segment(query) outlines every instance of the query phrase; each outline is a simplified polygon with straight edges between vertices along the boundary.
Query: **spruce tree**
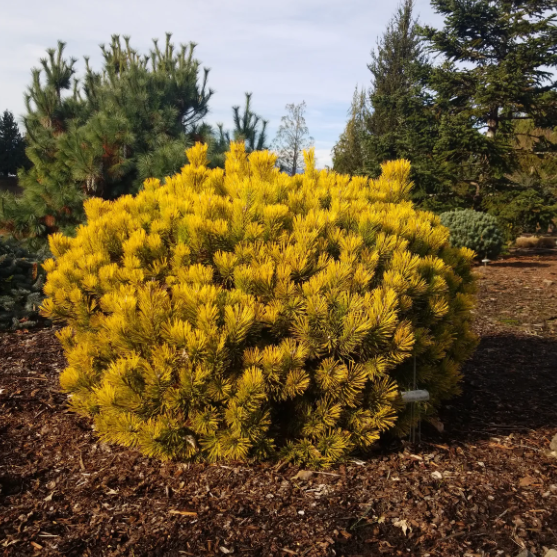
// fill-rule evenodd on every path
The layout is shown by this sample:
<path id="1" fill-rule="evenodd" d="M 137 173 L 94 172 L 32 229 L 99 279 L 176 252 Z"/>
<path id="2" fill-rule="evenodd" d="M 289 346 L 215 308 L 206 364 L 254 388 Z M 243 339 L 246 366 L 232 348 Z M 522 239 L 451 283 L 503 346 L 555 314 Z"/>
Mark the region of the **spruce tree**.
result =
<path id="1" fill-rule="evenodd" d="M 207 89 L 208 69 L 200 82 L 200 62 L 193 58 L 195 43 L 176 50 L 168 35 L 162 49 L 156 40 L 148 56 L 142 56 L 131 47 L 129 38 L 114 35 L 109 46 L 101 46 L 104 62 L 102 70 L 96 73 L 86 57 L 86 73 L 80 82 L 75 77 L 75 59 L 66 59 L 64 55 L 65 44 L 60 42 L 57 49 L 47 50 L 47 57 L 41 60 L 41 68 L 33 70 L 33 79 L 26 96 L 27 112 L 24 121 L 29 144 L 28 155 L 32 163 L 30 170 L 20 173 L 20 183 L 24 188 L 23 199 L 5 199 L 0 212 L 0 222 L 15 233 L 38 236 L 61 229 L 71 228 L 83 221 L 82 201 L 91 195 L 111 199 L 123 194 L 137 192 L 146 177 L 154 175 L 161 178 L 174 173 L 186 162 L 185 147 L 191 145 L 201 119 L 206 115 L 212 91 Z"/>
<path id="2" fill-rule="evenodd" d="M 535 127 L 546 128 L 553 126 L 557 115 L 557 100 L 552 72 L 557 65 L 556 0 L 432 0 L 434 10 L 445 17 L 443 29 L 425 27 L 420 30 L 431 52 L 444 57 L 444 63 L 432 72 L 430 82 L 436 93 L 437 106 L 444 114 L 436 150 L 447 172 L 456 183 L 456 188 L 478 208 L 490 209 L 495 213 L 526 190 L 510 177 L 516 169 L 520 148 L 515 139 L 517 122 L 528 118 Z M 534 150 L 540 154 L 555 151 L 555 145 L 540 136 Z M 536 198 L 540 193 L 527 187 Z"/>
<path id="3" fill-rule="evenodd" d="M 360 92 L 357 87 L 354 92 L 351 107 L 349 111 L 349 119 L 344 130 L 337 143 L 333 148 L 332 154 L 333 158 L 333 167 L 335 171 L 352 175 L 364 175 L 368 174 L 367 156 L 365 145 L 367 130 L 367 126 L 370 116 L 368 97 L 367 93 L 363 88 Z"/>
<path id="4" fill-rule="evenodd" d="M 401 110 L 404 106 L 401 102 L 402 98 L 414 92 L 414 87 L 420 84 L 420 72 L 427 61 L 424 55 L 413 14 L 414 6 L 414 0 L 404 0 L 388 25 L 387 29 L 378 42 L 376 50 L 371 52 L 372 59 L 368 67 L 372 75 L 372 88 L 370 96 L 373 108 L 369 123 L 370 130 L 373 135 L 384 137 L 386 148 L 395 149 L 396 137 L 385 137 L 391 134 L 396 134 L 400 127 L 401 119 L 405 114 Z"/>
<path id="5" fill-rule="evenodd" d="M 16 175 L 18 169 L 22 167 L 26 164 L 25 147 L 25 143 L 13 114 L 6 109 L 0 119 L 0 176 Z"/>
<path id="6" fill-rule="evenodd" d="M 372 75 L 372 88 L 370 92 L 371 114 L 368 124 L 367 152 L 370 172 L 375 177 L 380 171 L 380 163 L 400 158 L 408 159 L 412 164 L 412 177 L 416 185 L 413 195 L 414 199 L 429 208 L 438 208 L 447 204 L 448 200 L 434 153 L 435 145 L 438 136 L 439 116 L 434 109 L 434 101 L 431 90 L 427 86 L 431 65 L 423 47 L 422 40 L 418 32 L 418 24 L 414 13 L 415 5 L 414 0 L 403 0 L 385 32 L 378 42 L 376 50 L 371 53 L 372 58 L 368 68 Z"/>
<path id="7" fill-rule="evenodd" d="M 358 175 L 379 176 L 381 164 L 389 160 L 402 158 L 412 161 L 412 177 L 416 186 L 413 193 L 413 198 L 429 207 L 446 204 L 444 189 L 434 152 L 438 132 L 439 116 L 433 109 L 435 100 L 427 86 L 427 80 L 431 67 L 423 48 L 415 17 L 413 0 L 403 0 L 371 55 L 372 59 L 368 67 L 372 75 L 372 86 L 369 92 L 369 109 L 365 108 L 361 100 L 354 99 L 351 116 L 344 133 L 334 149 L 334 164 L 336 169 Z M 346 166 L 346 157 L 362 161 L 355 167 Z M 349 153 L 355 149 L 362 153 L 355 158 Z M 359 130 L 357 144 L 354 131 Z"/>

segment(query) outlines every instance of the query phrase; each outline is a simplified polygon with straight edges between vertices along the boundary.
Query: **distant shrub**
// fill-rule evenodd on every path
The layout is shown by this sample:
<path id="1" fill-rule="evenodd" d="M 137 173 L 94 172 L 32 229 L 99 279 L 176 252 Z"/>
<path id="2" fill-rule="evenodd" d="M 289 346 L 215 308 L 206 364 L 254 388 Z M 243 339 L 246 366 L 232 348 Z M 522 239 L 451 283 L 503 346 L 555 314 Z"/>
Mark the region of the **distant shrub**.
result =
<path id="1" fill-rule="evenodd" d="M 529 236 L 530 237 L 523 236 L 516 239 L 515 243 L 515 247 L 523 249 L 533 248 L 544 249 L 553 249 L 557 247 L 556 238 Z"/>
<path id="2" fill-rule="evenodd" d="M 535 233 L 539 231 L 547 231 L 550 226 L 554 224 L 557 217 L 557 205 L 554 194 L 549 191 L 544 192 L 529 189 L 518 192 L 514 190 L 503 192 L 487 197 L 484 201 L 484 207 L 490 214 L 496 217 L 506 240 L 514 241 L 520 235 L 526 233 Z"/>
<path id="3" fill-rule="evenodd" d="M 486 256 L 490 259 L 496 259 L 501 252 L 504 245 L 504 238 L 496 218 L 491 215 L 475 211 L 470 209 L 464 210 L 455 210 L 440 214 L 441 223 L 449 229 L 450 233 L 450 241 L 453 246 L 458 247 L 464 247 L 474 251 L 479 259 Z"/>
<path id="4" fill-rule="evenodd" d="M 47 260 L 45 315 L 69 323 L 59 334 L 69 363 L 60 380 L 74 410 L 92 417 L 100 438 L 138 449 L 154 457 L 205 460 L 275 457 L 326 466 L 356 451 L 366 451 L 384 430 L 410 423 L 399 393 L 413 386 L 414 355 L 418 385 L 431 391 L 431 400 L 422 411 L 433 415 L 439 402 L 458 392 L 460 365 L 476 345 L 470 326 L 474 284 L 470 266 L 472 251 L 450 247 L 447 232 L 434 214 L 417 211 L 408 200 L 410 163 L 401 161 L 384 164 L 382 177 L 374 181 L 314 169 L 313 153 L 306 154 L 306 173 L 291 177 L 275 169 L 276 157 L 265 151 L 246 155 L 242 144 L 232 144 L 224 170 L 207 168 L 206 147 L 198 145 L 187 152 L 190 163 L 163 185 L 157 179 L 147 180 L 141 193 L 111 201 L 92 199 L 85 202 L 88 224 L 79 228 L 75 238 L 51 235 L 51 248 L 56 259 Z"/>
<path id="5" fill-rule="evenodd" d="M 38 324 L 42 319 L 39 314 L 39 308 L 43 298 L 42 289 L 44 282 L 44 273 L 40 265 L 41 257 L 35 254 L 31 254 L 11 240 L 7 242 L 0 239 L 0 330 L 9 330 L 32 327 Z"/>

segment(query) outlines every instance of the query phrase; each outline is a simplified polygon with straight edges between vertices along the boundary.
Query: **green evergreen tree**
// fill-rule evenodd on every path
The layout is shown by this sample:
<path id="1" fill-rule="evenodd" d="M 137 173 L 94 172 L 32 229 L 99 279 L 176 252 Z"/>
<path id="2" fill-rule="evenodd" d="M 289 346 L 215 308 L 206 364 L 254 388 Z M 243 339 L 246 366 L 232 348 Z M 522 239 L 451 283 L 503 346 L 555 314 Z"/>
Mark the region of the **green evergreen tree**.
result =
<path id="1" fill-rule="evenodd" d="M 72 95 L 62 95 L 71 89 L 77 59 L 66 60 L 63 56 L 65 43 L 59 41 L 57 49 L 47 49 L 47 57 L 40 60 L 41 68 L 32 68 L 32 82 L 25 96 L 27 112 L 23 119 L 26 132 L 27 146 L 26 152 L 31 164 L 29 169 L 19 173 L 19 183 L 24 189 L 24 194 L 21 198 L 4 193 L 0 199 L 0 226 L 16 236 L 25 235 L 32 237 L 40 236 L 51 230 L 55 222 L 64 229 L 68 222 L 75 224 L 83 218 L 82 203 L 84 196 L 79 187 L 72 183 L 70 169 L 60 155 L 58 141 L 67 131 L 69 122 L 77 115 L 80 105 L 75 88 Z"/>
<path id="2" fill-rule="evenodd" d="M 224 130 L 224 124 L 220 123 L 217 124 L 217 132 L 210 134 L 206 140 L 209 144 L 209 157 L 212 167 L 219 167 L 224 168 L 226 154 L 229 150 L 231 141 L 240 141 L 244 142 L 247 153 L 259 150 L 263 150 L 268 148 L 267 144 L 266 129 L 269 122 L 252 111 L 251 104 L 252 93 L 245 93 L 244 113 L 240 113 L 240 106 L 232 106 L 234 130 Z"/>
<path id="3" fill-rule="evenodd" d="M 443 29 L 425 27 L 420 30 L 431 52 L 444 57 L 444 62 L 431 73 L 430 85 L 436 90 L 436 106 L 443 115 L 436 151 L 446 175 L 451 177 L 459 195 L 465 198 L 467 204 L 496 213 L 526 192 L 534 199 L 540 200 L 540 191 L 512 181 L 512 177 L 517 168 L 521 147 L 516 141 L 516 123 L 527 118 L 537 128 L 553 127 L 557 113 L 557 101 L 552 71 L 557 65 L 556 0 L 432 0 L 434 10 L 445 17 Z M 555 151 L 555 145 L 542 135 L 534 139 L 534 151 L 541 155 Z M 512 229 L 513 221 L 507 219 L 507 225 Z"/>
<path id="4" fill-rule="evenodd" d="M 368 131 L 367 126 L 370 116 L 368 97 L 367 91 L 356 88 L 354 92 L 351 107 L 349 111 L 349 119 L 344 130 L 332 151 L 333 167 L 336 172 L 354 175 L 365 175 L 369 173 L 365 144 Z"/>
<path id="5" fill-rule="evenodd" d="M 34 327 L 39 324 L 46 324 L 45 320 L 39 317 L 39 308 L 44 298 L 42 291 L 44 284 L 44 274 L 41 263 L 45 260 L 44 254 L 31 254 L 13 241 L 5 241 L 0 238 L 0 331 Z"/>
<path id="6" fill-rule="evenodd" d="M 550 129 L 536 128 L 532 120 L 520 120 L 515 123 L 514 132 L 513 150 L 515 154 L 514 171 L 508 176 L 511 186 L 489 198 L 489 208 L 507 227 L 510 237 L 516 236 L 523 232 L 544 232 L 554 225 L 554 220 L 557 213 L 557 152 L 547 148 L 557 143 L 557 133 Z"/>
<path id="7" fill-rule="evenodd" d="M 25 143 L 13 114 L 6 109 L 0 118 L 0 176 L 16 175 L 18 169 L 26 165 L 25 147 Z"/>
<path id="8" fill-rule="evenodd" d="M 47 50 L 48 56 L 41 60 L 41 68 L 33 70 L 33 80 L 26 97 L 27 113 L 24 120 L 29 146 L 27 152 L 32 164 L 31 169 L 20 173 L 20 183 L 24 188 L 23 199 L 5 198 L 0 208 L 0 222 L 15 233 L 38 236 L 60 229 L 71 228 L 83 221 L 83 200 L 91 195 L 111 199 L 123 194 L 138 192 L 145 178 L 152 176 L 162 178 L 175 172 L 186 162 L 185 148 L 193 143 L 201 120 L 207 113 L 212 91 L 207 89 L 207 68 L 200 83 L 200 64 L 193 56 L 195 43 L 175 50 L 168 33 L 163 49 L 156 40 L 148 56 L 142 56 L 131 47 L 128 37 L 113 36 L 109 47 L 102 46 L 104 63 L 101 72 L 94 71 L 86 57 L 86 70 L 82 82 L 75 79 L 75 59 L 64 58 L 64 43 L 60 42 L 57 49 Z"/>
<path id="9" fill-rule="evenodd" d="M 263 119 L 251 110 L 251 99 L 252 93 L 245 93 L 246 98 L 243 113 L 240 115 L 240 106 L 233 106 L 233 118 L 234 124 L 233 141 L 244 141 L 246 152 L 250 152 L 258 150 L 263 150 L 267 148 L 266 128 L 269 122 Z"/>
<path id="10" fill-rule="evenodd" d="M 434 97 L 427 85 L 432 66 L 424 50 L 423 42 L 418 32 L 418 24 L 414 14 L 415 0 L 403 0 L 371 55 L 372 59 L 368 67 L 372 75 L 372 88 L 370 92 L 371 114 L 368 125 L 369 132 L 367 141 L 368 167 L 372 176 L 379 175 L 381 164 L 386 161 L 402 158 L 412 161 L 412 178 L 415 183 L 413 199 L 429 208 L 440 209 L 450 203 L 442 172 L 434 153 L 439 131 L 439 113 L 434 110 Z"/>
<path id="11" fill-rule="evenodd" d="M 420 73 L 427 60 L 424 55 L 420 39 L 417 33 L 416 23 L 413 15 L 414 5 L 414 0 L 404 0 L 379 41 L 375 50 L 371 52 L 372 59 L 368 67 L 372 75 L 372 89 L 370 94 L 373 110 L 369 122 L 369 128 L 372 134 L 383 139 L 385 150 L 396 149 L 396 135 L 404 118 L 404 104 L 401 100 L 410 93 L 414 93 L 414 87 L 420 84 Z"/>
<path id="12" fill-rule="evenodd" d="M 447 202 L 442 177 L 434 152 L 439 126 L 439 115 L 434 109 L 434 99 L 426 84 L 431 66 L 424 51 L 414 15 L 414 0 L 403 0 L 371 55 L 372 59 L 368 67 L 372 75 L 372 86 L 369 92 L 369 110 L 362 99 L 354 99 L 349 122 L 334 151 L 335 170 L 374 177 L 380 174 L 381 164 L 387 161 L 403 158 L 412 161 L 412 178 L 415 184 L 413 198 L 430 208 L 437 206 L 444 207 Z"/>

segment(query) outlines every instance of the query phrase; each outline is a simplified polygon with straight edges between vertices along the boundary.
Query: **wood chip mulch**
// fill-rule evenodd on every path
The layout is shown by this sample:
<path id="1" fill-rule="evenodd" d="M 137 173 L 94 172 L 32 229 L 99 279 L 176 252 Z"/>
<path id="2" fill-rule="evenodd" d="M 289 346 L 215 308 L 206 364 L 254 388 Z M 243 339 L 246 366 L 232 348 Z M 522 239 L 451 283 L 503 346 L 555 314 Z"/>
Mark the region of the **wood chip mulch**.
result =
<path id="1" fill-rule="evenodd" d="M 305 557 L 398 555 L 443 556 L 514 556 L 524 547 L 541 557 L 550 548 L 557 548 L 557 460 L 548 451 L 551 439 L 557 432 L 557 256 L 506 258 L 478 271 L 481 281 L 476 327 L 482 341 L 473 359 L 464 368 L 463 395 L 444 408 L 437 428 L 445 427 L 443 433 L 424 425 L 420 444 L 413 445 L 405 441 L 384 441 L 368 461 L 355 460 L 318 473 L 273 463 L 204 465 L 164 464 L 131 451 L 98 443 L 87 420 L 68 413 L 56 379 L 65 362 L 52 330 L 0 335 L 0 556 L 207 556 L 211 555 Z"/>

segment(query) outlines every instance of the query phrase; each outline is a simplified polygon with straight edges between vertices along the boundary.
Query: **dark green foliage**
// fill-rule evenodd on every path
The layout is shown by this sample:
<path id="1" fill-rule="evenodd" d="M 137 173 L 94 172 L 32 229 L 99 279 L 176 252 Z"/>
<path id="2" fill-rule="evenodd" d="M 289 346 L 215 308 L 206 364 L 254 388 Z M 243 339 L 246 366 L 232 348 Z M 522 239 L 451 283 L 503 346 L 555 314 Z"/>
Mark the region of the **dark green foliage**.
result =
<path id="1" fill-rule="evenodd" d="M 447 194 L 447 184 L 435 153 L 435 144 L 439 134 L 440 114 L 434 110 L 434 99 L 431 91 L 426 86 L 431 68 L 428 58 L 424 53 L 422 43 L 413 14 L 414 0 L 404 0 L 395 14 L 371 55 L 372 59 L 368 67 L 372 75 L 372 86 L 367 100 L 361 93 L 354 96 L 349 121 L 338 143 L 333 150 L 334 169 L 341 172 L 377 177 L 383 162 L 404 158 L 412 163 L 412 178 L 415 184 L 412 198 L 431 210 L 453 206 L 451 196 Z"/>
<path id="2" fill-rule="evenodd" d="M 234 106 L 233 111 L 234 129 L 232 138 L 227 131 L 226 136 L 229 142 L 232 140 L 237 141 L 243 141 L 247 152 L 249 153 L 256 150 L 263 150 L 267 148 L 266 143 L 266 127 L 269 122 L 256 115 L 251 109 L 251 93 L 245 93 L 246 101 L 244 107 L 243 114 L 240 114 L 240 106 Z"/>
<path id="3" fill-rule="evenodd" d="M 209 144 L 209 154 L 210 166 L 224 168 L 226 155 L 230 148 L 231 141 L 242 141 L 245 145 L 246 152 L 250 153 L 256 150 L 263 150 L 268 148 L 266 134 L 266 128 L 269 122 L 252 111 L 251 106 L 251 101 L 252 93 L 245 92 L 246 99 L 242 115 L 240 112 L 240 106 L 232 106 L 234 127 L 232 131 L 228 130 L 224 130 L 224 126 L 221 122 L 217 124 L 218 133 L 211 135 L 206 142 Z"/>
<path id="4" fill-rule="evenodd" d="M 414 0 L 403 0 L 384 34 L 378 42 L 376 50 L 371 53 L 372 59 L 368 67 L 372 75 L 372 88 L 370 95 L 372 110 L 368 123 L 368 128 L 371 135 L 369 147 L 377 159 L 376 164 L 380 164 L 384 159 L 396 159 L 400 151 L 408 148 L 408 134 L 415 130 L 414 113 L 418 108 L 428 105 L 428 99 L 423 87 L 423 80 L 429 68 L 429 63 L 424 53 L 413 14 Z M 419 127 L 425 133 L 424 125 Z"/>
<path id="5" fill-rule="evenodd" d="M 420 30 L 431 53 L 441 57 L 442 63 L 431 72 L 428 83 L 435 92 L 435 108 L 443 115 L 434 152 L 446 177 L 463 205 L 498 211 L 520 196 L 544 198 L 544 194 L 532 180 L 528 186 L 516 176 L 523 147 L 516 139 L 517 123 L 525 119 L 531 121 L 535 129 L 554 126 L 557 115 L 557 98 L 552 70 L 557 66 L 557 51 L 556 0 L 432 0 L 433 8 L 444 17 L 443 29 L 425 27 Z M 557 144 L 545 136 L 533 137 L 529 148 L 540 156 L 556 152 Z"/>
<path id="6" fill-rule="evenodd" d="M 212 92 L 206 88 L 208 69 L 199 82 L 200 64 L 193 56 L 195 43 L 176 51 L 167 34 L 165 45 L 161 49 L 156 41 L 148 56 L 142 56 L 132 48 L 128 38 L 113 36 L 109 47 L 101 46 L 105 65 L 99 73 L 90 66 L 87 57 L 85 74 L 81 82 L 75 79 L 75 59 L 64 58 L 64 43 L 60 42 L 57 49 L 49 49 L 39 68 L 33 70 L 32 82 L 26 95 L 27 113 L 24 119 L 28 143 L 27 154 L 32 163 L 31 169 L 20 173 L 20 184 L 25 189 L 21 201 L 7 195 L 0 209 L 0 223 L 15 235 L 40 236 L 59 230 L 69 230 L 84 221 L 83 200 L 91 196 L 113 199 L 123 194 L 138 192 L 146 176 L 164 177 L 176 172 L 186 163 L 185 148 L 195 141 L 199 122 L 207 113 Z"/>
<path id="7" fill-rule="evenodd" d="M 445 17 L 443 30 L 425 27 L 421 30 L 432 51 L 445 57 L 446 63 L 435 71 L 434 80 L 438 93 L 451 102 L 451 106 L 461 112 L 466 112 L 477 129 L 487 129 L 486 138 L 495 138 L 498 134 L 507 135 L 512 134 L 514 120 L 524 118 L 524 113 L 531 115 L 537 125 L 544 127 L 555 122 L 556 110 L 554 106 L 555 97 L 550 68 L 557 66 L 557 48 L 555 18 L 556 0 L 431 0 L 434 10 Z M 465 67 L 456 64 L 465 63 Z"/>
<path id="8" fill-rule="evenodd" d="M 26 165 L 27 161 L 25 154 L 25 142 L 19 130 L 19 128 L 12 113 L 6 110 L 0 118 L 0 176 L 16 175 L 18 169 Z"/>
<path id="9" fill-rule="evenodd" d="M 44 257 L 37 254 L 31 254 L 17 244 L 0 240 L 0 330 L 6 330 L 33 327 L 40 323 L 45 323 L 45 319 L 38 315 L 39 306 L 44 298 L 42 291 L 44 280 L 44 272 L 40 265 Z"/>
<path id="10" fill-rule="evenodd" d="M 453 246 L 458 247 L 465 247 L 473 250 L 479 259 L 486 257 L 490 259 L 494 259 L 501 253 L 504 243 L 504 238 L 496 218 L 488 214 L 468 209 L 464 210 L 454 210 L 440 214 L 441 223 L 450 230 L 450 241 Z"/>
<path id="11" fill-rule="evenodd" d="M 523 233 L 531 233 L 546 232 L 553 223 L 557 212 L 557 200 L 553 194 L 532 180 L 521 191 L 516 188 L 510 191 L 505 191 L 484 200 L 484 205 L 490 213 L 497 216 L 498 221 L 502 223 L 505 236 L 508 240 L 514 240 Z"/>
<path id="12" fill-rule="evenodd" d="M 367 163 L 367 151 L 365 148 L 365 143 L 368 132 L 367 128 L 370 116 L 370 109 L 366 91 L 355 89 L 353 97 L 351 107 L 349 111 L 349 119 L 344 130 L 332 151 L 333 165 L 336 172 L 353 175 L 367 175 L 370 167 Z"/>
<path id="13" fill-rule="evenodd" d="M 369 97 L 369 112 L 360 100 L 353 107 L 347 127 L 334 151 L 335 169 L 359 175 L 377 176 L 380 163 L 402 157 L 412 162 L 413 198 L 422 208 L 440 212 L 456 208 L 472 208 L 496 215 L 510 238 L 523 231 L 533 232 L 545 228 L 556 216 L 556 173 L 552 167 L 557 150 L 557 139 L 551 130 L 557 120 L 557 97 L 554 70 L 557 65 L 557 0 L 432 0 L 433 7 L 444 19 L 443 28 L 419 27 L 413 17 L 413 0 L 404 0 L 371 55 L 372 88 Z M 365 126 L 357 125 L 363 116 Z"/>
<path id="14" fill-rule="evenodd" d="M 491 213 L 497 216 L 503 227 L 507 236 L 511 240 L 523 233 L 532 233 L 545 232 L 552 226 L 557 215 L 557 156 L 550 150 L 551 145 L 557 143 L 557 133 L 550 129 L 535 128 L 532 120 L 519 120 L 515 125 L 514 151 L 516 155 L 515 169 L 509 178 L 513 186 L 495 195 L 487 197 L 484 201 L 485 208 Z"/>

